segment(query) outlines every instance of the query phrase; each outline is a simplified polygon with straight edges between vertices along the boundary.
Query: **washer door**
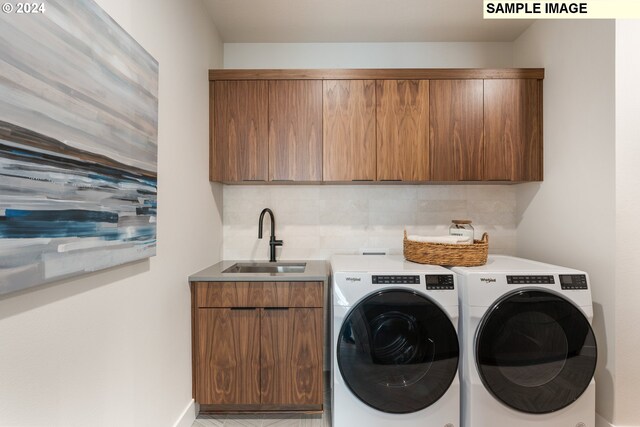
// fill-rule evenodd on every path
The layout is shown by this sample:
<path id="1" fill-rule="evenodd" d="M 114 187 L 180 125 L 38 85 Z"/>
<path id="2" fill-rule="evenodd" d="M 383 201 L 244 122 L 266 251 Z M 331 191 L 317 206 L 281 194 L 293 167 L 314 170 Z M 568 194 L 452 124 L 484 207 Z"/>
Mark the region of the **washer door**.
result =
<path id="1" fill-rule="evenodd" d="M 404 290 L 389 290 L 375 293 L 357 304 L 348 314 L 341 328 L 337 344 L 337 359 L 340 372 L 346 384 L 356 397 L 366 404 L 378 410 L 389 413 L 410 413 L 426 408 L 435 402 L 447 391 L 457 372 L 459 350 L 457 334 L 448 315 L 428 298 L 412 291 Z"/>
<path id="2" fill-rule="evenodd" d="M 499 300 L 486 314 L 479 327 L 476 339 L 476 360 L 480 376 L 486 388 L 499 400 L 511 408 L 524 412 L 538 414 L 553 412 L 570 405 L 586 390 L 594 374 L 597 356 L 596 342 L 590 324 L 582 312 L 568 300 L 549 292 L 538 290 L 524 290 L 512 293 Z"/>

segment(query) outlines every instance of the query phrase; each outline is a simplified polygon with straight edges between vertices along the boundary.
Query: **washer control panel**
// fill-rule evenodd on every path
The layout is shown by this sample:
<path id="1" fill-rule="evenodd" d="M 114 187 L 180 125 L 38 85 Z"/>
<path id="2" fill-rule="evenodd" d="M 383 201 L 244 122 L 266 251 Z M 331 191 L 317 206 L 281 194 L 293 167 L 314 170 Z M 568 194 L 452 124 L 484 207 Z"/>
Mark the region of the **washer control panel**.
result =
<path id="1" fill-rule="evenodd" d="M 454 290 L 454 279 L 453 275 L 425 275 L 426 287 L 427 290 Z"/>
<path id="2" fill-rule="evenodd" d="M 562 290 L 584 290 L 588 289 L 586 275 L 582 275 L 578 274 L 579 275 L 560 275 L 560 281 Z"/>
<path id="3" fill-rule="evenodd" d="M 420 284 L 420 279 L 419 275 L 372 275 L 372 283 L 375 284 Z"/>
<path id="4" fill-rule="evenodd" d="M 555 284 L 554 277 L 551 275 L 521 275 L 517 276 L 507 275 L 507 284 Z"/>

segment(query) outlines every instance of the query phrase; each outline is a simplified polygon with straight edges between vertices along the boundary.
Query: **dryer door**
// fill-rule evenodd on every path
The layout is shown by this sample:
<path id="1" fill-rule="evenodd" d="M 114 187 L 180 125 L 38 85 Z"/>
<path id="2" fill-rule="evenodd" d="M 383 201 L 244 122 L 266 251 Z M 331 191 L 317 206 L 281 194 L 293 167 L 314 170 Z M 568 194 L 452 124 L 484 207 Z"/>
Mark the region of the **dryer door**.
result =
<path id="1" fill-rule="evenodd" d="M 443 310 L 427 297 L 408 290 L 389 290 L 375 293 L 355 305 L 345 319 L 338 337 L 337 348 L 337 361 L 340 372 L 346 384 L 356 397 L 366 404 L 378 410 L 389 413 L 410 413 L 426 408 L 438 400 L 447 390 L 455 377 L 457 371 L 459 351 L 457 334 L 451 320 Z"/>
<path id="2" fill-rule="evenodd" d="M 595 338 L 589 322 L 582 312 L 569 301 L 555 294 L 542 290 L 522 290 L 507 295 L 499 301 L 487 312 L 480 325 L 476 337 L 476 361 L 480 376 L 486 388 L 499 400 L 510 407 L 523 412 L 537 414 L 553 412 L 570 405 L 584 392 L 590 383 L 595 371 L 597 354 Z"/>

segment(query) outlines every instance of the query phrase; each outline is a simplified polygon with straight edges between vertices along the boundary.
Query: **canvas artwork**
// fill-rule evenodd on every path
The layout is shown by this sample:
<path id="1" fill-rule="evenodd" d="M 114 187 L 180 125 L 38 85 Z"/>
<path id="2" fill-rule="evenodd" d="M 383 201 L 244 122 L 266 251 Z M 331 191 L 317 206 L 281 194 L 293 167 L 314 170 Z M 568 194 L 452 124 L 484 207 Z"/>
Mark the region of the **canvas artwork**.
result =
<path id="1" fill-rule="evenodd" d="M 156 250 L 158 92 L 158 62 L 92 0 L 48 0 L 44 12 L 36 14 L 0 14 L 0 294 L 6 293 L 71 276 L 153 256 Z"/>

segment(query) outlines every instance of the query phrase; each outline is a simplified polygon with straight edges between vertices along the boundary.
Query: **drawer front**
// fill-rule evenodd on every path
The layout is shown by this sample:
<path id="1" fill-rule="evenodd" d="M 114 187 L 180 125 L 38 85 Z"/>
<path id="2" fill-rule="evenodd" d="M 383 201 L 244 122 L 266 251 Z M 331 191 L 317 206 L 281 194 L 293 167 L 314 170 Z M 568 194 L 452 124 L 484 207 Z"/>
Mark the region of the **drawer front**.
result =
<path id="1" fill-rule="evenodd" d="M 216 308 L 239 307 L 262 307 L 262 293 L 263 291 L 261 282 L 196 282 L 196 303 L 198 308 Z"/>
<path id="2" fill-rule="evenodd" d="M 262 302 L 264 307 L 290 307 L 294 308 L 313 307 L 319 308 L 323 307 L 323 282 L 264 282 L 263 287 Z"/>
<path id="3" fill-rule="evenodd" d="M 196 307 L 201 308 L 255 307 L 323 308 L 323 282 L 196 282 L 195 286 L 196 294 Z"/>

